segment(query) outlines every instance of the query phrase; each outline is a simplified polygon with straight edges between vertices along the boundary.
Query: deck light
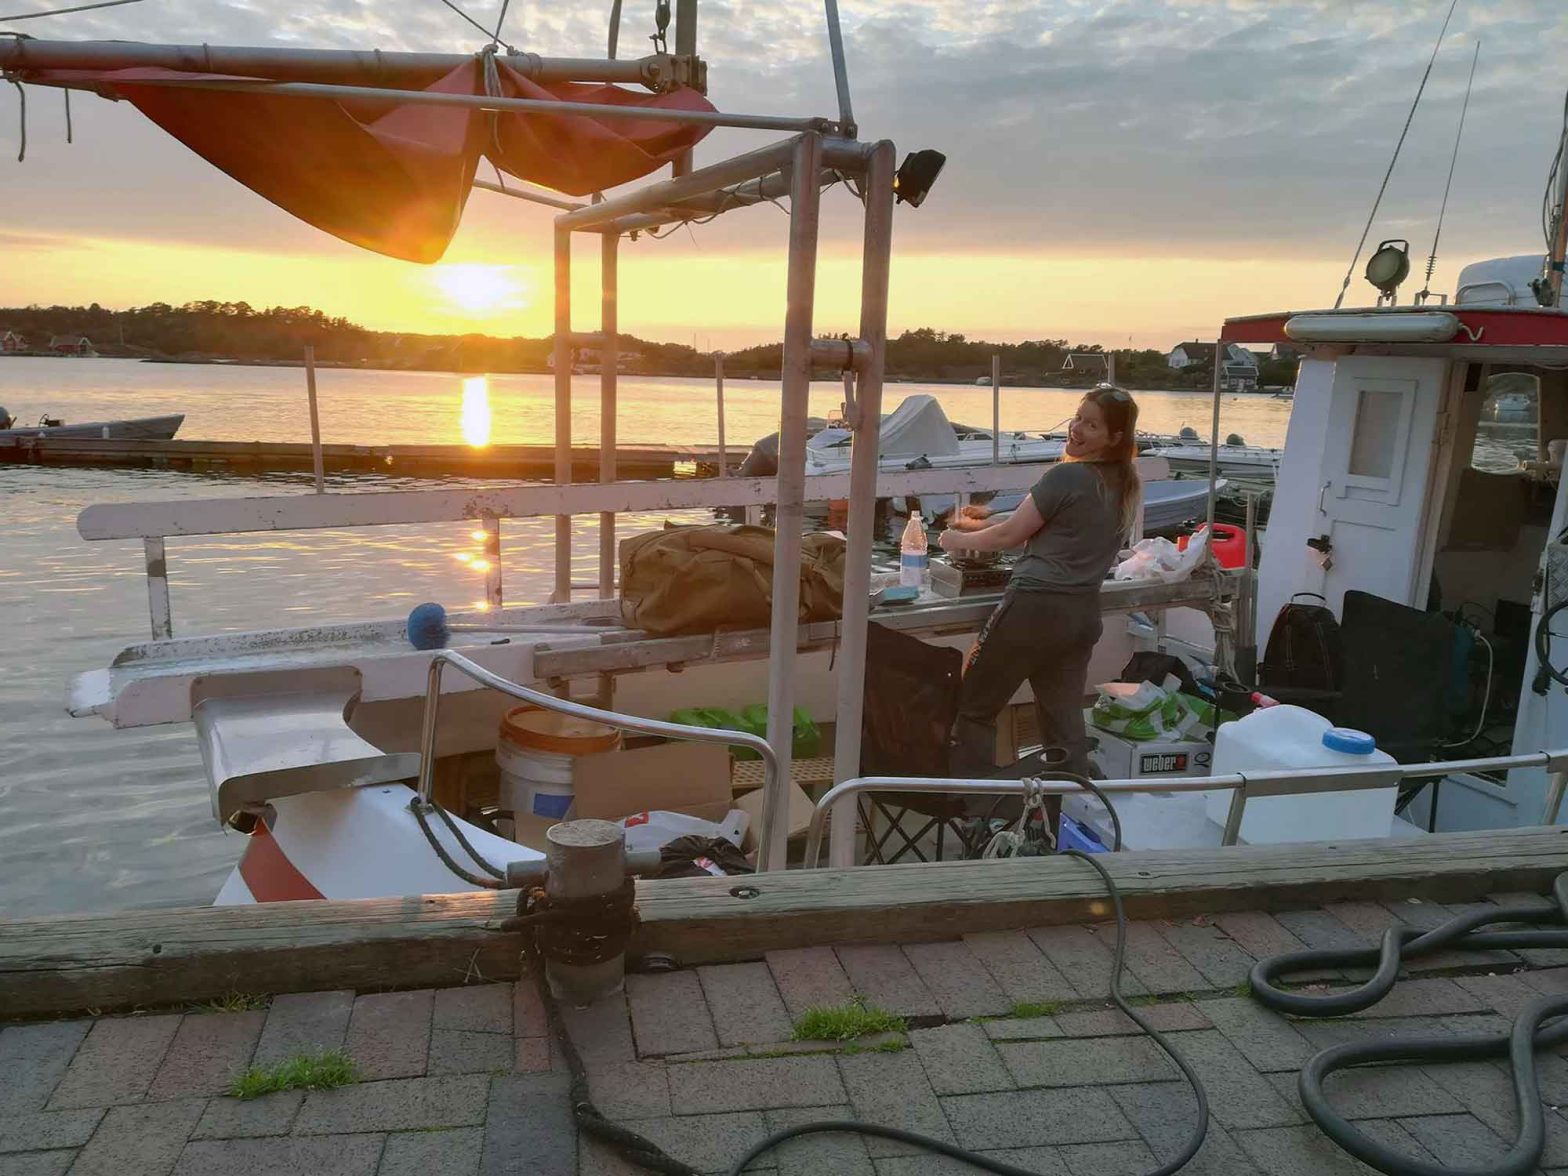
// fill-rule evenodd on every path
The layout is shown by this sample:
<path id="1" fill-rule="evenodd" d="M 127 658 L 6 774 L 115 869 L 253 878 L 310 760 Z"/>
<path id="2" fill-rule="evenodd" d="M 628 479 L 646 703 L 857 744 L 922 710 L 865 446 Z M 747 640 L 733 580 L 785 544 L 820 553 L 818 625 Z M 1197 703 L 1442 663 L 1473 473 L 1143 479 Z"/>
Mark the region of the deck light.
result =
<path id="1" fill-rule="evenodd" d="M 1396 297 L 1398 287 L 1408 276 L 1410 269 L 1408 240 L 1394 239 L 1382 242 L 1368 261 L 1365 272 L 1365 279 L 1380 291 L 1379 306 L 1386 298 L 1391 306 Z"/>
<path id="2" fill-rule="evenodd" d="M 946 155 L 930 148 L 910 153 L 900 166 L 894 178 L 893 188 L 897 201 L 919 207 L 923 202 L 946 162 Z"/>

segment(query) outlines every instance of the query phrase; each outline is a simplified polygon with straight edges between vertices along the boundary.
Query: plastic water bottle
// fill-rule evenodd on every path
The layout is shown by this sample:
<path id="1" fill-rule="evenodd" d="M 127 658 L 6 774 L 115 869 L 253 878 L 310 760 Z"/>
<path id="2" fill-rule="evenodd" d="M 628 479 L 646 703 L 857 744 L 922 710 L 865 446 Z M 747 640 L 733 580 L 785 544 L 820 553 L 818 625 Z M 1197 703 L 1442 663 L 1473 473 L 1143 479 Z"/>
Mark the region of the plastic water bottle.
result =
<path id="1" fill-rule="evenodd" d="M 920 515 L 916 512 L 910 516 L 901 540 L 900 585 L 915 587 L 924 593 L 929 585 L 929 560 L 927 536 Z"/>

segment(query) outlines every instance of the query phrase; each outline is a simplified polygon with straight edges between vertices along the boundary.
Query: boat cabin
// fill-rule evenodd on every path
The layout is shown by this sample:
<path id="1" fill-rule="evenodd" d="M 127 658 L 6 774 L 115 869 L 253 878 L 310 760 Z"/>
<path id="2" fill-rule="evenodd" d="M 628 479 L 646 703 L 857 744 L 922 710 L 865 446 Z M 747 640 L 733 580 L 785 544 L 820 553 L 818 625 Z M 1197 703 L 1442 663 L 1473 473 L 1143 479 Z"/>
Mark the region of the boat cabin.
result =
<path id="1" fill-rule="evenodd" d="M 1406 648 L 1389 656 L 1388 666 L 1433 666 L 1419 646 L 1447 644 L 1446 689 L 1435 692 L 1393 671 L 1385 681 L 1388 708 L 1425 706 L 1434 697 L 1449 711 L 1433 759 L 1542 751 L 1568 739 L 1568 700 L 1552 673 L 1568 654 L 1568 639 L 1542 629 L 1542 613 L 1568 591 L 1568 564 L 1559 564 L 1565 516 L 1561 473 L 1568 418 L 1568 313 L 1541 307 L 1523 280 L 1507 281 L 1493 271 L 1539 274 L 1545 260 L 1539 256 L 1466 268 L 1455 305 L 1275 314 L 1232 319 L 1225 325 L 1225 339 L 1258 347 L 1289 342 L 1304 352 L 1257 583 L 1256 640 L 1262 651 L 1281 609 L 1300 594 L 1314 594 L 1343 619 L 1348 592 L 1366 594 L 1409 609 L 1411 624 L 1388 638 Z M 1416 796 L 1409 813 L 1424 829 L 1461 830 L 1537 823 L 1547 779 L 1538 767 L 1502 773 L 1458 774 Z M 1346 635 L 1346 665 L 1364 654 Z M 1432 615 L 1448 619 L 1449 626 L 1422 627 Z"/>

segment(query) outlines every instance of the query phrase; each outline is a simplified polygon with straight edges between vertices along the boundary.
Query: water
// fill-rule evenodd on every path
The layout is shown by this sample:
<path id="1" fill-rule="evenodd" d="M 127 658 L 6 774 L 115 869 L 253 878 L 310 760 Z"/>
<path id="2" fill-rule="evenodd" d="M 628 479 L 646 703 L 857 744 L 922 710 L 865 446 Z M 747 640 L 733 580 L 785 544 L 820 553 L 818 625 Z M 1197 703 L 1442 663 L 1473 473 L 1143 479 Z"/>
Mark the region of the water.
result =
<path id="1" fill-rule="evenodd" d="M 0 466 L 6 530 L 0 544 L 0 602 L 8 649 L 0 670 L 0 913 L 10 917 L 209 902 L 244 846 L 241 837 L 221 833 L 212 817 L 198 753 L 188 725 L 115 732 L 100 719 L 70 719 L 62 703 L 71 677 L 106 665 L 121 648 L 149 634 L 140 543 L 81 541 L 73 524 L 90 503 L 310 492 L 305 476 L 242 478 L 158 472 Z M 469 525 L 454 524 L 168 541 L 175 633 L 188 635 L 405 615 L 421 599 L 465 605 L 483 595 L 483 576 L 457 559 L 479 553 Z M 184 438 L 302 441 L 310 438 L 303 373 L 293 369 L 6 357 L 0 360 L 0 403 L 26 423 L 47 412 L 72 421 L 185 412 Z M 323 441 L 347 443 L 460 442 L 461 378 L 448 374 L 325 370 L 317 373 Z M 711 380 L 622 377 L 619 382 L 619 434 L 626 443 L 713 443 L 718 437 Z M 508 375 L 490 379 L 494 442 L 548 442 L 554 425 L 551 376 Z M 505 523 L 503 556 L 508 603 L 542 601 L 547 595 L 554 524 L 545 518 Z M 727 441 L 739 449 L 777 428 L 778 385 L 731 378 L 725 400 Z M 1001 395 L 1003 428 L 1048 430 L 1071 415 L 1081 391 L 1008 388 Z M 1282 445 L 1291 404 L 1262 397 L 1229 397 L 1224 400 L 1221 428 L 1263 445 Z M 1172 433 L 1188 423 L 1207 436 L 1211 403 L 1203 393 L 1138 393 L 1144 429 Z M 888 409 L 909 393 L 932 392 L 953 419 L 987 427 L 991 418 L 990 388 L 891 384 L 885 395 Z M 584 443 L 597 437 L 597 379 L 578 379 L 574 429 Z M 333 489 L 433 487 L 434 481 L 342 477 Z M 839 386 L 825 382 L 813 388 L 811 413 L 825 417 L 840 401 Z M 586 527 L 576 546 L 580 569 L 594 568 L 597 534 Z M 657 526 L 664 516 L 623 517 L 622 534 Z"/>

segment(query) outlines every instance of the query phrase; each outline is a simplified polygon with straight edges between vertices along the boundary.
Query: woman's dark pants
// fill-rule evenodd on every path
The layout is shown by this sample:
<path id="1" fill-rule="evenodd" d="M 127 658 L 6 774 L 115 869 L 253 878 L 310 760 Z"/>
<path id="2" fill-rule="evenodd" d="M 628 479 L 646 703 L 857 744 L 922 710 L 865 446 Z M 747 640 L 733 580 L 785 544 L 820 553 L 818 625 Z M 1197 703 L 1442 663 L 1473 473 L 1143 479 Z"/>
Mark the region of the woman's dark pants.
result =
<path id="1" fill-rule="evenodd" d="M 1023 682 L 1029 681 L 1036 703 L 1040 738 L 1045 748 L 1061 748 L 1068 756 L 1061 769 L 1087 776 L 1089 772 L 1088 746 L 1082 712 L 1090 656 L 1103 631 L 1098 592 L 1068 593 L 1014 589 L 1009 590 L 983 627 L 967 660 L 950 744 L 949 771 L 954 778 L 983 778 L 995 772 L 996 720 Z"/>

